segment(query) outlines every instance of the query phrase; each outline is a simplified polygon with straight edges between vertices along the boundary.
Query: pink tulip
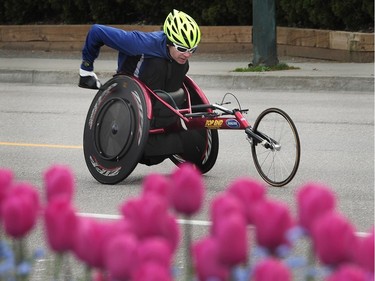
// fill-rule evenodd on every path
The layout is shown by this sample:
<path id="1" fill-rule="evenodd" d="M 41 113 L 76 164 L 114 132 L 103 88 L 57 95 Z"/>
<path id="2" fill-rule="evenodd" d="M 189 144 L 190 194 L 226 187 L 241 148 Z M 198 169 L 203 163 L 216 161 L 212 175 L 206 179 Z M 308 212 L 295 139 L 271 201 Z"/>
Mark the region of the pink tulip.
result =
<path id="1" fill-rule="evenodd" d="M 230 271 L 228 266 L 220 262 L 219 255 L 219 247 L 218 242 L 215 238 L 211 237 L 207 237 L 194 243 L 192 248 L 193 262 L 194 267 L 199 281 L 208 281 L 211 277 L 213 281 L 214 280 L 223 281 L 228 280 Z"/>
<path id="2" fill-rule="evenodd" d="M 165 239 L 161 238 L 148 238 L 150 239 L 143 240 L 140 244 L 138 248 L 138 255 L 140 263 L 145 263 L 150 261 L 158 263 L 167 268 L 171 267 L 172 261 L 172 254 L 171 249 L 169 243 Z"/>
<path id="3" fill-rule="evenodd" d="M 374 227 L 372 227 L 372 229 L 368 235 L 364 237 L 357 237 L 357 241 L 355 250 L 353 251 L 354 261 L 360 266 L 367 271 L 374 273 Z"/>
<path id="4" fill-rule="evenodd" d="M 269 258 L 262 261 L 257 264 L 254 270 L 254 278 L 251 280 L 258 281 L 288 281 L 292 280 L 292 275 L 289 270 L 280 260 L 273 258 Z"/>
<path id="5" fill-rule="evenodd" d="M 61 197 L 49 202 L 45 210 L 44 217 L 47 239 L 52 250 L 59 252 L 64 252 L 69 250 L 73 250 L 77 219 L 75 209 L 71 206 L 70 202 L 67 201 Z"/>
<path id="6" fill-rule="evenodd" d="M 292 227 L 293 223 L 289 210 L 286 204 L 279 202 L 275 200 L 268 199 L 259 203 L 254 210 L 254 219 L 256 235 L 256 238 L 259 245 L 267 248 L 272 251 L 276 250 L 277 247 L 285 243 L 286 243 L 286 234 L 288 230 Z"/>
<path id="7" fill-rule="evenodd" d="M 126 221 L 129 222 L 131 228 L 140 240 L 153 236 L 160 236 L 166 238 L 170 244 L 172 252 L 174 252 L 178 245 L 180 237 L 180 231 L 176 219 L 167 212 L 168 210 L 166 201 L 162 199 L 158 196 L 153 194 L 145 194 L 143 197 L 129 200 L 123 204 L 120 209 Z"/>
<path id="8" fill-rule="evenodd" d="M 133 229 L 131 225 L 128 221 L 124 219 L 119 219 L 121 220 L 116 220 L 107 222 L 107 236 L 112 237 L 116 235 L 121 234 L 133 232 Z"/>
<path id="9" fill-rule="evenodd" d="M 367 281 L 374 280 L 372 275 L 372 279 L 370 279 L 371 277 L 361 268 L 357 266 L 349 264 L 347 264 L 339 267 L 339 269 L 329 276 L 326 280 L 327 281 Z"/>
<path id="10" fill-rule="evenodd" d="M 204 196 L 204 186 L 201 174 L 193 165 L 188 163 L 183 163 L 172 175 L 172 183 L 173 187 L 171 189 L 171 201 L 172 205 L 176 211 L 185 215 L 190 216 L 199 211 L 202 205 Z"/>
<path id="11" fill-rule="evenodd" d="M 106 241 L 108 237 L 108 225 L 105 223 L 101 223 L 90 218 L 81 218 L 77 220 L 76 233 L 74 239 L 74 252 L 75 256 L 90 267 L 102 269 L 104 266 L 104 248 Z"/>
<path id="12" fill-rule="evenodd" d="M 10 190 L 13 179 L 13 173 L 11 170 L 5 169 L 0 169 L 0 205 L 1 207 L 1 203 L 9 191 Z"/>
<path id="13" fill-rule="evenodd" d="M 355 244 L 355 232 L 354 228 L 345 217 L 336 212 L 332 211 L 320 217 L 312 226 L 312 238 L 315 252 L 317 256 L 323 264 L 332 265 L 336 265 L 350 260 L 352 251 Z"/>
<path id="14" fill-rule="evenodd" d="M 122 281 L 123 280 L 129 280 L 134 270 L 138 265 L 138 247 L 139 243 L 137 239 L 132 233 L 126 233 L 115 236 L 109 240 L 105 249 L 104 254 L 105 267 L 114 280 Z"/>
<path id="15" fill-rule="evenodd" d="M 229 193 L 222 193 L 214 198 L 211 203 L 210 208 L 210 213 L 211 219 L 213 223 L 211 229 L 211 234 L 215 234 L 216 230 L 216 225 L 218 221 L 224 220 L 228 215 L 235 214 L 242 214 L 245 218 L 245 213 L 244 208 L 240 201 L 236 197 Z"/>
<path id="16" fill-rule="evenodd" d="M 303 227 L 310 232 L 314 221 L 327 212 L 334 210 L 335 206 L 335 197 L 331 190 L 327 187 L 318 184 L 310 183 L 300 188 L 297 194 L 297 204 L 299 220 L 299 224 Z"/>
<path id="17" fill-rule="evenodd" d="M 173 280 L 171 275 L 170 268 L 161 265 L 161 264 L 154 262 L 147 262 L 145 263 L 140 265 L 134 272 L 133 276 L 132 281 L 171 281 Z"/>
<path id="18" fill-rule="evenodd" d="M 30 185 L 26 183 L 20 183 L 11 188 L 7 195 L 4 199 L 1 206 L 1 211 L 5 232 L 9 235 L 15 238 L 22 238 L 33 228 L 36 223 L 38 217 L 39 211 L 39 199 L 38 194 L 35 188 Z"/>
<path id="19" fill-rule="evenodd" d="M 245 211 L 248 224 L 253 224 L 254 222 L 253 214 L 255 205 L 265 199 L 265 188 L 263 184 L 255 180 L 250 179 L 246 178 L 239 178 L 229 185 L 228 190 L 229 193 L 234 195 L 242 204 Z"/>
<path id="20" fill-rule="evenodd" d="M 36 188 L 30 184 L 25 182 L 20 182 L 22 183 L 18 183 L 14 184 L 9 193 L 13 196 L 28 198 L 33 205 L 39 208 L 34 209 L 36 210 L 34 211 L 39 211 L 40 204 L 39 195 L 39 194 Z"/>
<path id="21" fill-rule="evenodd" d="M 219 257 L 221 261 L 231 267 L 246 262 L 248 254 L 248 242 L 246 221 L 243 215 L 238 213 L 234 213 L 227 216 L 221 220 L 217 222 L 216 232 L 214 236 L 217 239 L 219 251 Z"/>
<path id="22" fill-rule="evenodd" d="M 121 219 L 117 220 L 100 222 L 100 226 L 101 226 L 103 231 L 102 236 L 101 250 L 103 257 L 101 261 L 100 262 L 105 265 L 105 253 L 107 250 L 109 244 L 112 240 L 113 239 L 118 236 L 132 234 L 130 235 L 135 236 L 133 229 L 128 221 L 124 219 Z"/>
<path id="23" fill-rule="evenodd" d="M 72 171 L 68 167 L 60 165 L 54 165 L 47 170 L 44 174 L 44 181 L 47 199 L 47 201 L 51 201 L 54 197 L 61 197 L 65 198 L 69 202 L 72 200 L 75 187 L 74 184 L 74 177 Z"/>
<path id="24" fill-rule="evenodd" d="M 127 201 L 121 207 L 121 211 L 126 220 L 129 222 L 135 233 L 139 239 L 144 239 L 151 236 L 158 235 L 162 235 L 166 227 L 168 214 L 168 208 L 167 203 L 158 196 L 151 194 L 139 198 Z"/>
<path id="25" fill-rule="evenodd" d="M 168 242 L 170 246 L 172 252 L 173 254 L 176 250 L 180 241 L 180 229 L 178 223 L 176 219 L 173 215 L 169 214 L 168 214 L 165 221 L 165 225 L 161 232 L 161 237 L 164 237 Z"/>
<path id="26" fill-rule="evenodd" d="M 144 179 L 143 184 L 143 195 L 146 195 L 150 193 L 161 196 L 164 199 L 168 201 L 169 199 L 170 192 L 172 187 L 171 181 L 166 177 L 159 174 L 150 174 Z"/>
<path id="27" fill-rule="evenodd" d="M 126 201 L 120 205 L 120 211 L 123 216 L 127 222 L 128 221 L 130 224 L 134 221 L 135 223 L 139 219 L 140 213 L 140 212 L 142 209 L 142 205 L 141 198 L 133 198 Z"/>

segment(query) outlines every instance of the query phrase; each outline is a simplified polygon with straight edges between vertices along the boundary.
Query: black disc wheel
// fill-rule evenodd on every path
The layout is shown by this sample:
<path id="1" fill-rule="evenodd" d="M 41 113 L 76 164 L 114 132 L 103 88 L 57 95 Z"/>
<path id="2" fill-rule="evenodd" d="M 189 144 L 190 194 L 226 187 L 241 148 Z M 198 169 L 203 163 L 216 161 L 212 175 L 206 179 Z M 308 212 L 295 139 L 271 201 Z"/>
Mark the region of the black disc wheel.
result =
<path id="1" fill-rule="evenodd" d="M 256 143 L 254 139 L 251 147 L 253 160 L 256 168 L 261 177 L 270 185 L 279 187 L 287 184 L 293 179 L 298 169 L 300 158 L 300 142 L 297 130 L 291 118 L 282 110 L 275 108 L 271 108 L 262 112 L 258 117 L 254 124 L 253 131 L 269 141 L 268 142 L 272 145 L 264 147 L 261 143 Z"/>
<path id="2" fill-rule="evenodd" d="M 83 142 L 85 159 L 88 168 L 93 177 L 100 182 L 106 184 L 115 184 L 125 179 L 134 169 L 137 165 L 143 153 L 148 136 L 149 124 L 144 91 L 138 82 L 127 76 L 117 76 L 110 80 L 99 90 L 92 103 L 88 112 L 85 125 Z"/>
<path id="3" fill-rule="evenodd" d="M 204 174 L 211 170 L 215 163 L 218 155 L 219 147 L 219 142 L 218 133 L 216 129 L 201 129 L 197 130 L 193 130 L 184 132 L 183 140 L 184 150 L 184 154 L 173 155 L 169 158 L 177 165 L 186 162 L 190 162 L 197 166 L 200 170 L 202 174 Z"/>

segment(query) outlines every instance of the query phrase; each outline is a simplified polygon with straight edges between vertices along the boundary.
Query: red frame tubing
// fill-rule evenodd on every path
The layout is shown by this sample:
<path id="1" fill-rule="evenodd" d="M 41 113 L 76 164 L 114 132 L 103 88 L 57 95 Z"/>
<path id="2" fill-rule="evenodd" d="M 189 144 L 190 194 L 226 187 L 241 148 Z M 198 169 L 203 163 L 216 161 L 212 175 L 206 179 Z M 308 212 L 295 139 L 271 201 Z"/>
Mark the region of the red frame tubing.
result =
<path id="1" fill-rule="evenodd" d="M 142 89 L 145 94 L 145 97 L 147 105 L 147 115 L 150 120 L 152 119 L 152 108 L 151 95 L 184 121 L 187 129 L 199 129 L 203 128 L 212 129 L 234 129 L 241 130 L 245 129 L 250 126 L 247 121 L 243 116 L 241 112 L 237 111 L 235 112 L 234 116 L 212 117 L 193 117 L 187 118 L 182 114 L 188 113 L 192 113 L 190 94 L 188 88 L 189 87 L 196 93 L 203 104 L 210 104 L 209 101 L 203 92 L 195 82 L 187 75 L 184 82 L 184 89 L 186 94 L 187 92 L 188 107 L 183 109 L 177 110 L 175 109 L 167 103 L 154 92 L 138 79 L 135 76 L 134 79 L 139 85 Z M 164 128 L 163 128 L 149 130 L 151 134 L 157 134 L 166 132 Z M 207 109 L 208 112 L 212 112 L 212 109 Z"/>

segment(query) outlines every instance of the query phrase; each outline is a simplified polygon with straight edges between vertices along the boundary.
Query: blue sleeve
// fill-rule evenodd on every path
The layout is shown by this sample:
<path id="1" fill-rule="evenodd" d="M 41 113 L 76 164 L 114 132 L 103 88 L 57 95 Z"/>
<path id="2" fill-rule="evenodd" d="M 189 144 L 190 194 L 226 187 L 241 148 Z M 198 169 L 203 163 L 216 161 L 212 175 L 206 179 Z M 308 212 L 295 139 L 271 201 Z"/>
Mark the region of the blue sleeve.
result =
<path id="1" fill-rule="evenodd" d="M 166 45 L 166 37 L 162 31 L 155 32 L 151 32 L 127 31 L 107 26 L 95 24 L 91 28 L 87 35 L 85 43 L 82 52 L 82 60 L 86 62 L 86 65 L 82 64 L 82 68 L 89 71 L 93 71 L 93 63 L 99 54 L 101 46 L 105 45 L 121 53 L 126 56 L 144 55 L 146 57 L 168 57 Z"/>

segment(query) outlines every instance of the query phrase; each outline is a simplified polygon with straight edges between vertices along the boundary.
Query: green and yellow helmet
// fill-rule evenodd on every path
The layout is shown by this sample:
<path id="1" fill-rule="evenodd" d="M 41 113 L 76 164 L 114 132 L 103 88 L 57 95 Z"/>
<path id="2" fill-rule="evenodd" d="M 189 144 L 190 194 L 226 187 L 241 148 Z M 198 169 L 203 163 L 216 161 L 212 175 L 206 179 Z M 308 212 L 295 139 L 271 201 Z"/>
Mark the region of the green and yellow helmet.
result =
<path id="1" fill-rule="evenodd" d="M 193 18 L 181 11 L 173 10 L 167 17 L 164 23 L 163 29 L 168 38 L 171 42 L 184 47 L 188 48 L 192 48 L 196 47 L 199 43 L 201 38 L 201 33 L 199 27 Z"/>

